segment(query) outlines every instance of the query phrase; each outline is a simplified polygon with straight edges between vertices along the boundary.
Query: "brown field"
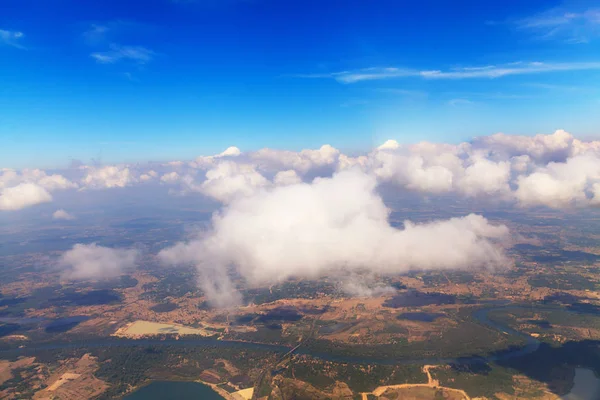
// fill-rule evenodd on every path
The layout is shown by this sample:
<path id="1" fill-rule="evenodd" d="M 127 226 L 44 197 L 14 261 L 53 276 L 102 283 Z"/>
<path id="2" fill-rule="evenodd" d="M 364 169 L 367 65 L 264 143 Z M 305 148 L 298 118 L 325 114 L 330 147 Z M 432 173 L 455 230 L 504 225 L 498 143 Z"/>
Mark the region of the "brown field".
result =
<path id="1" fill-rule="evenodd" d="M 165 334 L 188 335 L 196 335 L 209 336 L 212 334 L 203 329 L 187 327 L 182 325 L 176 324 L 158 323 L 156 322 L 144 321 L 139 320 L 120 328 L 115 332 L 114 336 L 133 338 L 139 337 Z"/>

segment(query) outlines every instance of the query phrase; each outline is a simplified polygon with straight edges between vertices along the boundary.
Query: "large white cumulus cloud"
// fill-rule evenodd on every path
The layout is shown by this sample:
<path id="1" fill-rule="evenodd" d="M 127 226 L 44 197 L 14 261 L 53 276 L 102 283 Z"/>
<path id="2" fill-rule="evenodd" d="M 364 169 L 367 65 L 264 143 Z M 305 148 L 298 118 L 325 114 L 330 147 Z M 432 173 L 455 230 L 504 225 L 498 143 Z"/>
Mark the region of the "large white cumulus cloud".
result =
<path id="1" fill-rule="evenodd" d="M 0 210 L 10 211 L 13 210 L 17 210 L 34 205 L 51 201 L 53 197 L 42 187 L 33 183 L 22 183 L 17 186 L 5 188 L 0 191 Z"/>
<path id="2" fill-rule="evenodd" d="M 598 202 L 598 198 L 593 188 L 600 182 L 600 157 L 593 154 L 585 154 L 568 158 L 564 163 L 551 162 L 546 166 L 536 168 L 534 172 L 528 175 L 520 175 L 517 179 L 518 188 L 515 193 L 517 198 L 521 204 L 526 206 L 545 205 L 557 208 L 573 205 L 584 205 Z"/>
<path id="3" fill-rule="evenodd" d="M 116 277 L 126 270 L 134 267 L 138 255 L 138 251 L 131 249 L 119 249 L 100 246 L 93 244 L 75 244 L 72 249 L 63 253 L 59 260 L 59 265 L 65 270 L 64 276 L 69 279 L 100 279 Z"/>
<path id="4" fill-rule="evenodd" d="M 393 228 L 388 222 L 388 210 L 375 190 L 376 178 L 357 169 L 339 172 L 330 178 L 317 178 L 311 183 L 299 183 L 257 191 L 250 196 L 238 197 L 213 217 L 213 229 L 195 240 L 161 251 L 160 256 L 165 262 L 175 264 L 197 264 L 203 288 L 215 303 L 222 305 L 236 299 L 226 271 L 232 265 L 242 277 L 252 285 L 275 283 L 292 277 L 315 278 L 340 272 L 365 270 L 383 274 L 400 273 L 414 268 L 431 269 L 483 267 L 497 267 L 508 262 L 497 241 L 508 238 L 508 228 L 492 225 L 485 218 L 475 215 L 424 224 L 405 223 L 404 229 Z"/>
<path id="5" fill-rule="evenodd" d="M 364 171 L 374 174 L 380 182 L 390 182 L 402 188 L 430 195 L 449 193 L 470 197 L 487 197 L 509 201 L 525 207 L 541 205 L 554 208 L 595 205 L 599 204 L 600 176 L 597 169 L 600 164 L 600 141 L 580 141 L 567 132 L 561 130 L 549 135 L 523 136 L 496 134 L 456 145 L 424 142 L 412 145 L 402 145 L 392 140 L 388 141 L 364 157 L 339 157 L 338 170 L 360 166 Z"/>
<path id="6" fill-rule="evenodd" d="M 126 166 L 115 166 L 93 167 L 86 167 L 86 174 L 82 180 L 82 184 L 84 188 L 122 188 L 137 182 L 137 179 L 131 170 Z"/>
<path id="7" fill-rule="evenodd" d="M 558 130 L 551 134 L 547 135 L 541 134 L 530 136 L 508 135 L 500 133 L 488 136 L 477 138 L 472 143 L 473 147 L 484 150 L 492 156 L 503 159 L 507 159 L 514 156 L 527 155 L 537 162 L 543 163 L 564 161 L 567 157 L 579 155 L 589 150 L 598 150 L 600 147 L 600 142 L 585 142 L 575 138 L 569 133 L 563 130 Z"/>
<path id="8" fill-rule="evenodd" d="M 48 175 L 45 171 L 38 169 L 26 169 L 21 171 L 17 171 L 10 169 L 2 169 L 0 172 L 0 211 L 13 211 L 18 210 L 38 204 L 52 201 L 52 196 L 50 192 L 57 190 L 63 190 L 77 187 L 77 185 L 61 175 L 57 174 Z"/>
<path id="9" fill-rule="evenodd" d="M 335 167 L 341 151 L 329 145 L 324 145 L 317 149 L 305 149 L 298 152 L 265 148 L 249 154 L 250 159 L 256 164 L 258 169 L 266 171 L 294 170 L 303 175 L 312 170 L 329 167 Z"/>
<path id="10" fill-rule="evenodd" d="M 228 202 L 241 196 L 248 196 L 253 194 L 256 190 L 269 184 L 268 180 L 255 170 L 253 166 L 235 163 L 230 161 L 226 161 L 218 164 L 206 173 L 206 179 L 200 186 L 199 190 L 205 194 L 223 202 Z"/>
<path id="11" fill-rule="evenodd" d="M 245 152 L 233 146 L 216 155 L 198 157 L 192 161 L 174 161 L 160 164 L 132 165 L 83 166 L 66 172 L 72 181 L 59 174 L 49 174 L 41 170 L 0 170 L 0 191 L 26 183 L 36 185 L 50 194 L 54 191 L 78 187 L 82 189 L 99 189 L 120 188 L 142 184 L 148 187 L 161 185 L 173 193 L 198 192 L 225 204 L 269 188 L 311 181 L 316 177 L 331 177 L 334 172 L 357 168 L 376 178 L 378 184 L 391 184 L 402 190 L 418 192 L 426 196 L 450 194 L 467 197 L 479 197 L 505 201 L 522 207 L 545 206 L 554 208 L 600 206 L 600 179 L 596 168 L 600 160 L 600 141 L 583 141 L 561 129 L 553 133 L 530 136 L 507 135 L 500 133 L 457 144 L 423 142 L 414 144 L 402 144 L 392 139 L 359 155 L 347 155 L 330 145 L 324 145 L 319 148 L 294 151 L 265 148 L 260 150 Z M 4 203 L 21 204 L 26 207 L 40 202 L 48 196 L 32 196 L 30 201 L 18 202 L 4 196 Z"/>

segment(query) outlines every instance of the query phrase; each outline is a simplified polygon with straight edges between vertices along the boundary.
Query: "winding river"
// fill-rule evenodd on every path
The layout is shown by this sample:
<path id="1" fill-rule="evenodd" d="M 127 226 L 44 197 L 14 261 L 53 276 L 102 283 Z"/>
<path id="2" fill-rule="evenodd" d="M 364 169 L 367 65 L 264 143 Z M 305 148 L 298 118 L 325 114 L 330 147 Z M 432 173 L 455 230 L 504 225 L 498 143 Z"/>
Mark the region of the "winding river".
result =
<path id="1" fill-rule="evenodd" d="M 388 359 L 361 357 L 350 357 L 312 351 L 301 346 L 293 352 L 306 355 L 329 361 L 341 362 L 382 364 L 386 365 L 433 364 L 448 364 L 452 363 L 467 364 L 498 361 L 530 354 L 538 349 L 540 345 L 540 341 L 529 335 L 489 319 L 488 314 L 493 311 L 500 310 L 532 310 L 527 307 L 515 305 L 495 305 L 476 310 L 472 315 L 480 323 L 506 334 L 520 337 L 525 340 L 525 345 L 521 347 L 504 351 L 500 355 L 486 356 L 470 356 L 458 358 L 418 358 Z M 19 354 L 34 353 L 40 350 L 47 350 L 77 348 L 95 348 L 111 346 L 123 347 L 157 345 L 222 347 L 246 349 L 285 353 L 290 352 L 290 347 L 280 345 L 211 339 L 178 340 L 174 339 L 121 339 L 108 338 L 87 342 L 51 343 L 34 346 L 30 346 L 0 351 L 0 354 Z M 596 397 L 573 397 L 572 394 L 582 387 L 595 387 L 600 393 L 600 382 L 590 370 L 577 367 L 575 386 L 570 394 L 562 398 L 566 400 L 577 399 L 583 400 L 594 399 Z M 536 307 L 536 310 L 557 310 L 551 307 L 544 308 Z"/>
<path id="2" fill-rule="evenodd" d="M 476 310 L 472 316 L 479 322 L 501 332 L 523 338 L 525 342 L 525 346 L 515 349 L 507 350 L 500 355 L 490 356 L 470 356 L 458 358 L 418 358 L 384 359 L 372 357 L 356 357 L 337 355 L 328 353 L 316 352 L 301 346 L 293 352 L 335 362 L 369 363 L 390 365 L 431 364 L 440 364 L 459 363 L 464 364 L 503 360 L 520 356 L 534 352 L 540 347 L 540 341 L 531 336 L 489 319 L 488 315 L 491 311 L 511 309 L 529 309 L 525 307 L 505 305 L 499 306 L 494 305 Z M 151 339 L 101 338 L 93 341 L 79 342 L 75 341 L 69 342 L 59 342 L 28 346 L 0 351 L 0 354 L 10 354 L 33 353 L 40 350 L 50 350 L 76 348 L 95 348 L 112 346 L 121 347 L 159 345 L 182 346 L 197 346 L 235 348 L 285 353 L 289 352 L 291 347 L 282 345 L 226 340 L 220 340 L 211 338 L 201 339 Z M 536 311 L 545 309 L 536 307 Z M 549 311 L 557 308 L 548 308 Z"/>

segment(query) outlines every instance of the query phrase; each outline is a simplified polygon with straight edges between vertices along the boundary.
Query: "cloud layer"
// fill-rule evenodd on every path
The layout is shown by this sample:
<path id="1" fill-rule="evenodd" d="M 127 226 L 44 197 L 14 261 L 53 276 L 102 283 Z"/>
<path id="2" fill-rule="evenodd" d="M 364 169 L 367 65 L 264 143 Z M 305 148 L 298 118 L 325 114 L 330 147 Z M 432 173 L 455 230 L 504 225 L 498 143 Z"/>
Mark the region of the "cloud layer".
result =
<path id="1" fill-rule="evenodd" d="M 65 178 L 64 176 L 57 174 L 48 175 L 45 171 L 38 169 L 29 170 L 27 169 L 19 172 L 11 169 L 0 169 L 0 211 L 14 211 L 42 203 L 50 202 L 52 199 L 50 192 L 57 190 L 62 190 L 76 188 L 78 185 Z"/>
<path id="2" fill-rule="evenodd" d="M 537 62 L 515 62 L 510 64 L 456 68 L 448 70 L 419 70 L 407 68 L 389 67 L 372 67 L 355 70 L 334 72 L 323 74 L 304 74 L 295 76 L 302 78 L 329 78 L 345 84 L 349 84 L 366 81 L 406 78 L 437 79 L 446 79 L 450 80 L 463 79 L 491 79 L 514 75 L 525 75 L 545 73 L 573 71 L 600 70 L 600 62 L 581 62 L 559 63 Z"/>
<path id="3" fill-rule="evenodd" d="M 294 277 L 316 279 L 325 276 L 339 280 L 340 286 L 355 294 L 379 293 L 387 288 L 357 286 L 357 279 L 348 281 L 347 276 L 373 276 L 401 273 L 412 269 L 493 268 L 510 263 L 503 250 L 510 237 L 507 227 L 494 225 L 478 214 L 415 225 L 407 220 L 402 227 L 392 226 L 388 220 L 388 211 L 378 192 L 380 185 L 427 196 L 452 196 L 487 199 L 521 207 L 545 206 L 555 208 L 600 206 L 600 141 L 583 141 L 562 130 L 549 135 L 517 136 L 500 133 L 457 144 L 423 142 L 414 144 L 404 144 L 389 140 L 369 152 L 350 156 L 329 145 L 297 152 L 271 149 L 245 152 L 233 146 L 218 155 L 199 157 L 191 161 L 95 166 L 76 166 L 59 174 L 36 170 L 2 170 L 0 176 L 0 210 L 11 211 L 53 200 L 51 192 L 61 190 L 119 190 L 130 186 L 145 185 L 152 190 L 166 190 L 179 194 L 193 192 L 218 200 L 223 207 L 213 215 L 212 226 L 193 240 L 179 243 L 161 252 L 159 257 L 167 264 L 192 264 L 197 266 L 200 284 L 211 301 L 218 305 L 236 304 L 241 300 L 231 276 L 238 276 L 249 285 L 274 284 Z M 60 259 L 70 278 L 93 278 L 114 276 L 135 263 L 136 252 L 91 245 L 77 245 Z M 53 218 L 68 218 L 69 214 L 59 209 Z"/>
<path id="4" fill-rule="evenodd" d="M 458 196 L 489 198 L 524 207 L 541 206 L 556 208 L 594 206 L 600 205 L 600 141 L 582 141 L 561 129 L 552 134 L 529 136 L 507 135 L 500 133 L 457 144 L 423 142 L 414 144 L 404 144 L 389 140 L 369 152 L 350 157 L 328 144 L 316 149 L 305 149 L 298 152 L 265 148 L 257 151 L 243 152 L 234 146 L 217 155 L 199 157 L 191 161 L 174 161 L 166 163 L 128 164 L 97 166 L 79 166 L 65 171 L 64 175 L 37 170 L 0 170 L 0 210 L 16 210 L 52 200 L 52 191 L 73 189 L 86 190 L 116 189 L 138 185 L 150 185 L 161 186 L 173 193 L 199 193 L 225 204 L 241 197 L 252 195 L 264 189 L 304 182 L 310 183 L 315 177 L 331 177 L 334 172 L 357 168 L 374 177 L 378 184 L 393 184 L 400 190 L 409 190 L 429 196 L 454 194 Z M 28 184 L 17 189 L 20 184 Z"/>
<path id="5" fill-rule="evenodd" d="M 75 244 L 72 249 L 62 254 L 59 261 L 59 266 L 64 268 L 64 277 L 68 279 L 104 279 L 118 276 L 123 272 L 134 267 L 138 253 L 135 249 L 117 249 L 100 246 L 93 244 Z"/>
<path id="6" fill-rule="evenodd" d="M 179 244 L 160 253 L 161 260 L 170 264 L 194 264 L 198 266 L 202 288 L 217 305 L 226 305 L 238 300 L 227 273 L 228 267 L 233 267 L 251 285 L 273 284 L 294 277 L 315 279 L 325 275 L 341 275 L 348 271 L 368 271 L 380 274 L 393 274 L 415 269 L 436 269 L 482 267 L 494 268 L 509 263 L 497 242 L 508 238 L 508 228 L 492 225 L 483 217 L 475 215 L 416 225 L 407 221 L 403 229 L 393 228 L 388 221 L 388 210 L 375 190 L 377 183 L 375 178 L 357 169 L 339 172 L 330 178 L 317 178 L 311 183 L 300 183 L 260 190 L 251 195 L 235 199 L 213 218 L 213 229 L 194 241 Z"/>

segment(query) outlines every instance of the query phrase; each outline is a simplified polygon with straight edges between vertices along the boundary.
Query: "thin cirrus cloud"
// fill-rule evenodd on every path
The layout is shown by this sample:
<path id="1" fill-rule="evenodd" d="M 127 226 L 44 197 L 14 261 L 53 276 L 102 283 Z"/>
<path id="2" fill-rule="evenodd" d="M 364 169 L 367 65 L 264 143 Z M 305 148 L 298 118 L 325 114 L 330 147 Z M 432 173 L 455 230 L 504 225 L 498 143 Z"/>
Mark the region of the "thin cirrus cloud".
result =
<path id="1" fill-rule="evenodd" d="M 26 49 L 21 43 L 24 37 L 23 33 L 19 31 L 9 30 L 0 29 L 0 45 L 4 45 L 20 49 Z"/>
<path id="2" fill-rule="evenodd" d="M 543 40 L 561 40 L 568 43 L 587 43 L 596 38 L 600 37 L 600 8 L 594 8 L 578 11 L 567 10 L 559 8 L 555 8 L 535 15 L 518 20 L 515 23 L 517 29 L 530 32 L 535 38 Z"/>
<path id="3" fill-rule="evenodd" d="M 89 27 L 82 35 L 85 42 L 91 45 L 95 45 L 103 42 L 106 38 L 106 36 L 110 29 L 107 25 L 95 24 L 91 24 Z"/>
<path id="4" fill-rule="evenodd" d="M 491 79 L 514 75 L 525 75 L 558 72 L 593 70 L 600 70 L 600 62 L 580 62 L 558 63 L 536 62 L 517 62 L 509 64 L 474 67 L 466 67 L 447 70 L 423 70 L 389 67 L 382 68 L 374 67 L 348 71 L 335 72 L 322 74 L 302 74 L 293 76 L 300 78 L 325 78 L 334 79 L 340 83 L 349 84 L 364 81 L 369 81 L 404 78 L 441 79 L 455 80 L 462 79 Z"/>
<path id="5" fill-rule="evenodd" d="M 140 64 L 145 64 L 151 61 L 155 57 L 155 53 L 151 50 L 142 46 L 124 46 L 115 44 L 111 44 L 110 50 L 102 52 L 95 52 L 90 55 L 93 58 L 99 63 L 104 64 L 112 64 L 123 61 L 131 61 Z"/>

